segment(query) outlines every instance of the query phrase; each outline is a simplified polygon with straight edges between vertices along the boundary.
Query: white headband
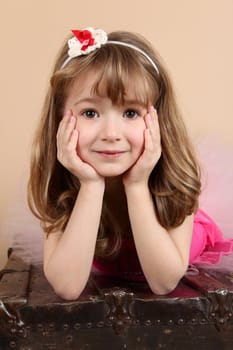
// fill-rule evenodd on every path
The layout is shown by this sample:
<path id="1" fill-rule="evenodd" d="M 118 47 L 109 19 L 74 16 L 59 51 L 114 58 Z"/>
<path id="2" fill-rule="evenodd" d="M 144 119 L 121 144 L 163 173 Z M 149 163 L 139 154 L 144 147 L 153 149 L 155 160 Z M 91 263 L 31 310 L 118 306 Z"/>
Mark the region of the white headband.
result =
<path id="1" fill-rule="evenodd" d="M 105 44 L 112 44 L 119 45 L 131 48 L 139 52 L 146 57 L 153 67 L 159 76 L 159 70 L 157 66 L 150 56 L 144 51 L 132 44 L 125 42 L 108 40 L 106 32 L 101 29 L 96 29 L 89 27 L 82 30 L 72 30 L 74 37 L 68 40 L 68 44 L 69 48 L 68 52 L 68 56 L 60 68 L 62 69 L 74 58 L 79 56 L 88 54 L 93 51 Z"/>

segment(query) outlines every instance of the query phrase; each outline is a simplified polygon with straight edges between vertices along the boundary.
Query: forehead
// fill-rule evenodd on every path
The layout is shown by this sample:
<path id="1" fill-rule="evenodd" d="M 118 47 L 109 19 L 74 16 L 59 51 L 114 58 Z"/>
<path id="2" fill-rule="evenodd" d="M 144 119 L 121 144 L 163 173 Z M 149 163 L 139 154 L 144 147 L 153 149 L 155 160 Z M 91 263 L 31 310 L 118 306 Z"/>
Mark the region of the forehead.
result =
<path id="1" fill-rule="evenodd" d="M 94 96 L 107 97 L 111 100 L 113 104 L 124 104 L 125 100 L 132 100 L 137 101 L 146 105 L 153 103 L 154 97 L 152 92 L 153 90 L 149 85 L 145 78 L 144 79 L 138 75 L 133 76 L 125 75 L 116 79 L 111 79 L 111 76 L 104 71 L 92 70 L 87 71 L 82 73 L 77 77 L 73 81 L 68 91 L 67 99 L 71 100 L 84 97 L 90 96 Z"/>

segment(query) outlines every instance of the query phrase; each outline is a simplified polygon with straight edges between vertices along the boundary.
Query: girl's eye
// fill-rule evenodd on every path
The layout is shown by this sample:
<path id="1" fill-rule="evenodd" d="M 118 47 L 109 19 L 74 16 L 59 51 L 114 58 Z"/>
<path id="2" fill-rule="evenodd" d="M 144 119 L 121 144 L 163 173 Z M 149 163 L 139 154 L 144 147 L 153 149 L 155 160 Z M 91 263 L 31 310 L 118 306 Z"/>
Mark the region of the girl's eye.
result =
<path id="1" fill-rule="evenodd" d="M 90 119 L 98 117 L 98 113 L 94 110 L 87 110 L 83 112 L 82 115 L 87 118 Z"/>
<path id="2" fill-rule="evenodd" d="M 124 112 L 124 117 L 130 119 L 134 119 L 138 117 L 139 115 L 139 113 L 135 110 L 128 110 Z"/>

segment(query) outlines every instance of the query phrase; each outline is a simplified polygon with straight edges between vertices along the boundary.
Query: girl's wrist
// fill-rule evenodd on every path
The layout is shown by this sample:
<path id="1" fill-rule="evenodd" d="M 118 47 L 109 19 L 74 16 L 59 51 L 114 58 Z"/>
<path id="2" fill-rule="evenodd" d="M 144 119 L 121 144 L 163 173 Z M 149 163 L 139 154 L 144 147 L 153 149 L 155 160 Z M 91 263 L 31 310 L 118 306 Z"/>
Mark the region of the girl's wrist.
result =
<path id="1" fill-rule="evenodd" d="M 141 195 L 146 192 L 150 192 L 149 191 L 148 183 L 146 181 L 144 182 L 140 182 L 124 183 L 124 186 L 126 194 L 129 193 L 141 194 Z"/>
<path id="2" fill-rule="evenodd" d="M 104 192 L 105 188 L 105 183 L 104 179 L 99 179 L 101 180 L 91 181 L 80 181 L 81 189 L 87 191 L 94 192 L 98 191 L 99 192 Z"/>

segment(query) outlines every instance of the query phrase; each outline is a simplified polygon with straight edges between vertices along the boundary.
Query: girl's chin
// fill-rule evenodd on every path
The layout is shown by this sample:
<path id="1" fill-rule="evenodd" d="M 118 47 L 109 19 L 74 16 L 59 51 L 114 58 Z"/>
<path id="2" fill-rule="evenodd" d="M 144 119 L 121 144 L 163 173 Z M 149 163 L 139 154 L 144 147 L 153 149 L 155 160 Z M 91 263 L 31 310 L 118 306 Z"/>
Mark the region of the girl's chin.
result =
<path id="1" fill-rule="evenodd" d="M 98 165 L 100 164 L 90 164 L 100 176 L 105 177 L 116 177 L 121 176 L 131 169 L 134 165 L 134 163 L 132 164 L 128 162 L 127 164 L 117 164 L 113 162 L 113 163 Z"/>
<path id="2" fill-rule="evenodd" d="M 83 161 L 91 166 L 100 176 L 105 177 L 116 177 L 121 176 L 126 173 L 129 169 L 131 169 L 134 164 L 135 163 L 127 162 L 122 162 L 122 163 L 115 161 L 117 162 L 109 162 L 104 164 L 100 164 L 97 162 L 93 162 L 93 163 L 83 160 Z"/>
<path id="3" fill-rule="evenodd" d="M 101 176 L 106 178 L 107 177 L 116 177 L 121 176 L 126 172 L 127 172 L 129 168 L 123 168 L 125 167 L 118 168 L 114 168 L 114 166 L 112 165 L 107 166 L 109 167 L 103 168 L 97 167 L 93 167 L 97 173 Z"/>

